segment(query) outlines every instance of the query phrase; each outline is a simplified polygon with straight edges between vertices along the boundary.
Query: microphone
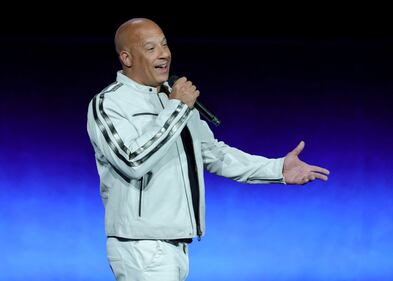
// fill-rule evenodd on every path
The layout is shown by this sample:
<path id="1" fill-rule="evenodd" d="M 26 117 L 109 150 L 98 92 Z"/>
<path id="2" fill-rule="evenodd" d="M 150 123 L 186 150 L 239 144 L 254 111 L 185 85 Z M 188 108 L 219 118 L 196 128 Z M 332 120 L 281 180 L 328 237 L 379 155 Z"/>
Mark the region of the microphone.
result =
<path id="1" fill-rule="evenodd" d="M 194 104 L 194 106 L 200 113 L 205 119 L 211 122 L 216 126 L 219 126 L 221 122 L 218 118 L 209 111 L 206 107 L 196 100 Z M 172 88 L 173 85 L 179 77 L 175 75 L 173 75 L 169 77 L 168 82 L 169 86 Z"/>

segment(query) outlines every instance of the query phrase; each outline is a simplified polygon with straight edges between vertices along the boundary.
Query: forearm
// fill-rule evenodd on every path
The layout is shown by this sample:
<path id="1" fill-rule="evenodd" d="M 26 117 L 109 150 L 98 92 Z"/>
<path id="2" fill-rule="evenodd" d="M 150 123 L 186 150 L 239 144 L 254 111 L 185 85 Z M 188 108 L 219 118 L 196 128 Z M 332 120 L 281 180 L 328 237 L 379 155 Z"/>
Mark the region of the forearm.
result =
<path id="1" fill-rule="evenodd" d="M 284 183 L 283 173 L 282 175 L 284 158 L 272 159 L 260 156 L 250 154 L 229 146 L 222 142 L 213 141 L 213 142 L 203 144 L 203 158 L 206 169 L 212 173 L 232 179 L 240 182 L 249 183 Z"/>
<path id="2" fill-rule="evenodd" d="M 93 102 L 89 110 L 89 116 L 88 129 L 89 135 L 96 148 L 101 152 L 109 163 L 128 177 L 133 178 L 140 178 L 150 170 L 165 154 L 178 137 L 182 129 L 186 124 L 191 112 L 187 105 L 177 100 L 169 102 L 166 107 L 149 126 L 143 130 L 143 133 L 139 130 L 126 118 L 109 102 L 105 108 L 99 106 L 99 101 Z"/>

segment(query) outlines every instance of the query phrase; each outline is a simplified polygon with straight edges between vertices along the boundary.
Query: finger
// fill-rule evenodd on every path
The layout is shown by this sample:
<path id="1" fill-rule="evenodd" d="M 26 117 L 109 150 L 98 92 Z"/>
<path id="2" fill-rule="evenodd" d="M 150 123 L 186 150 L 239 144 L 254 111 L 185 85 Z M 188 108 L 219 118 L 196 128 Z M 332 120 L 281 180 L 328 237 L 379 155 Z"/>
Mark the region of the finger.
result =
<path id="1" fill-rule="evenodd" d="M 312 175 L 315 179 L 316 178 L 326 181 L 328 180 L 328 177 L 326 175 L 317 173 L 312 173 Z"/>
<path id="2" fill-rule="evenodd" d="M 188 79 L 184 76 L 176 80 L 174 84 L 184 84 L 187 80 Z"/>
<path id="3" fill-rule="evenodd" d="M 185 82 L 185 86 L 189 89 L 191 89 L 193 86 L 192 82 L 189 80 Z"/>
<path id="4" fill-rule="evenodd" d="M 304 141 L 301 141 L 295 149 L 291 151 L 292 154 L 299 155 L 303 149 L 305 145 Z"/>
<path id="5" fill-rule="evenodd" d="M 320 173 L 328 175 L 330 174 L 330 171 L 324 168 L 318 166 L 312 165 L 310 165 L 310 169 L 311 171 Z"/>
<path id="6" fill-rule="evenodd" d="M 172 89 L 174 89 L 182 91 L 184 88 L 185 84 L 187 80 L 187 78 L 186 77 L 182 77 L 178 79 L 177 79 L 174 84 L 173 83 Z"/>

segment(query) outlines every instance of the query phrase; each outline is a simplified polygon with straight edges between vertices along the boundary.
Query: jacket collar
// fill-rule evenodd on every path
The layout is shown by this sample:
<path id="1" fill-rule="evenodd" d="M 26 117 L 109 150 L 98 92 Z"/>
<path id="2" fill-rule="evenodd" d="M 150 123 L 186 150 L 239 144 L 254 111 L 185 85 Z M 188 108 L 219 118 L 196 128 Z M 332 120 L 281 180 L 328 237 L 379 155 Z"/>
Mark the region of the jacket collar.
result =
<path id="1" fill-rule="evenodd" d="M 133 80 L 123 74 L 121 70 L 120 69 L 117 73 L 117 77 L 116 81 L 120 83 L 122 83 L 140 92 L 148 94 L 157 94 L 158 90 L 154 87 L 148 86 L 140 84 Z M 163 84 L 168 87 L 168 83 L 166 82 Z"/>

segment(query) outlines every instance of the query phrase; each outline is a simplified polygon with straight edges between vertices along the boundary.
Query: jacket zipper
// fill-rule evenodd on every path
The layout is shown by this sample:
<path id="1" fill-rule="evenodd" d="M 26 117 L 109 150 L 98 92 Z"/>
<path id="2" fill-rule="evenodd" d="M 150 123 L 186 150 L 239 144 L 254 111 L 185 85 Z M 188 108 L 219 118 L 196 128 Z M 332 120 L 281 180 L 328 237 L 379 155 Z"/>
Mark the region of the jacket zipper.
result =
<path id="1" fill-rule="evenodd" d="M 200 221 L 200 199 L 201 201 L 200 194 L 200 190 L 197 192 L 199 193 L 198 202 L 198 221 L 196 221 L 197 231 L 198 241 L 201 241 L 202 231 L 201 232 Z M 195 161 L 195 167 L 194 165 L 195 170 L 195 174 L 197 178 L 198 186 L 198 188 L 200 188 L 198 172 L 198 168 L 197 165 L 196 160 L 194 157 Z M 193 143 L 192 144 L 195 155 L 195 147 Z M 191 132 L 190 131 L 191 140 L 192 138 Z"/>

